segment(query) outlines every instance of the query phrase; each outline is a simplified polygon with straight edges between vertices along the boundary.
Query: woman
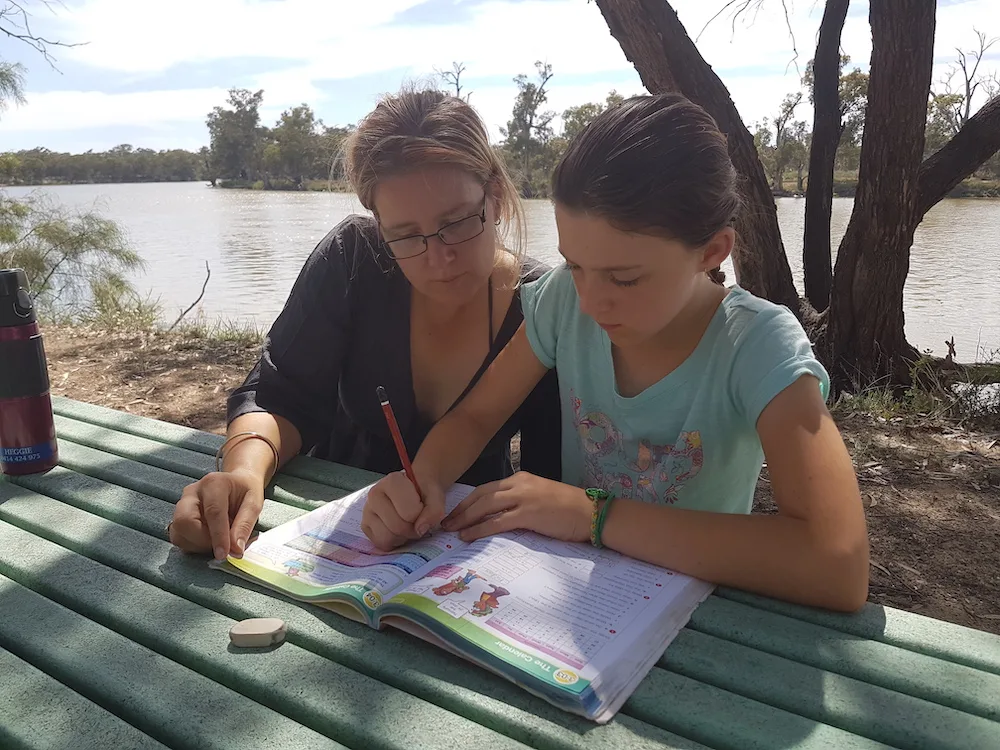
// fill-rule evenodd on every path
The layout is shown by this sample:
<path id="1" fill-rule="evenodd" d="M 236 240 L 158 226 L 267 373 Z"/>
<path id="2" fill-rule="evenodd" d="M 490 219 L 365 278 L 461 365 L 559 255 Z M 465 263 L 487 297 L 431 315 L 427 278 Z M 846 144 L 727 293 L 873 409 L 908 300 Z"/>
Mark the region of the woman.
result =
<path id="1" fill-rule="evenodd" d="M 171 542 L 188 552 L 212 551 L 216 559 L 241 555 L 262 508 L 264 487 L 286 461 L 300 452 L 384 474 L 401 469 L 375 389 L 383 385 L 389 395 L 408 451 L 414 455 L 431 427 L 464 397 L 522 323 L 519 282 L 538 278 L 547 268 L 503 246 L 506 230 L 513 230 L 517 250 L 523 224 L 518 194 L 475 111 L 466 102 L 437 91 L 419 91 L 386 98 L 359 125 L 345 146 L 348 179 L 372 217 L 348 216 L 321 241 L 306 262 L 283 309 L 268 333 L 259 362 L 228 400 L 228 428 L 221 469 L 184 488 L 168 530 Z M 544 380 L 479 455 L 461 481 L 477 485 L 511 475 L 510 438 L 521 432 L 521 466 L 551 479 L 560 476 L 560 423 L 558 389 L 554 374 Z"/>

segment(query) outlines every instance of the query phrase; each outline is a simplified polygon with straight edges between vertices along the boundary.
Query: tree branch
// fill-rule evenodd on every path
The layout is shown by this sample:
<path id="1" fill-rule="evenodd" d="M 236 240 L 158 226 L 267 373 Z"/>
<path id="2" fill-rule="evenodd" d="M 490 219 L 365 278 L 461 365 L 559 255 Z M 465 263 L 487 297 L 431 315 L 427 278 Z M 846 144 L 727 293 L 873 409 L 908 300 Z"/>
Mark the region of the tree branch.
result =
<path id="1" fill-rule="evenodd" d="M 54 47 L 71 48 L 84 45 L 84 43 L 70 43 L 39 36 L 32 31 L 30 21 L 31 14 L 27 11 L 22 3 L 14 0 L 2 0 L 5 4 L 0 10 L 0 32 L 10 38 L 27 44 L 41 54 L 46 61 L 52 68 L 57 70 L 54 58 L 49 54 L 48 47 Z M 56 3 L 51 0 L 39 0 L 50 12 Z"/>
<path id="2" fill-rule="evenodd" d="M 951 190 L 1000 150 L 1000 95 L 988 102 L 974 115 L 965 124 L 947 144 L 922 162 L 918 175 L 918 210 L 921 217 L 948 194 Z"/>
<path id="3" fill-rule="evenodd" d="M 207 275 L 200 293 L 198 297 L 174 322 L 167 330 L 168 333 L 173 330 L 180 322 L 202 299 L 205 293 L 211 274 L 209 263 L 205 261 Z"/>

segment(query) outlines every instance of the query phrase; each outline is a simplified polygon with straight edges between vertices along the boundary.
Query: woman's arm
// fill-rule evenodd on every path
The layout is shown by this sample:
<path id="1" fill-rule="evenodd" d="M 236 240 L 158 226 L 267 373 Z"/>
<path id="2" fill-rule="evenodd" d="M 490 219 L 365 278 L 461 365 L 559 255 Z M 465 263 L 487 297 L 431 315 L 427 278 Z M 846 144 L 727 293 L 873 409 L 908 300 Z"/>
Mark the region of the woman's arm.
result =
<path id="1" fill-rule="evenodd" d="M 364 238 L 357 225 L 345 221 L 318 244 L 302 268 L 283 309 L 267 334 L 259 361 L 227 401 L 227 436 L 251 430 L 271 439 L 280 454 L 279 466 L 302 450 L 303 445 L 309 448 L 330 433 L 336 406 L 337 386 L 351 331 L 350 276 L 345 258 L 365 249 L 355 246 Z M 271 449 L 262 439 L 240 439 L 227 448 L 221 472 L 212 472 L 184 489 L 175 509 L 170 528 L 171 541 L 189 552 L 212 550 L 217 558 L 241 554 L 262 508 L 264 488 L 277 469 Z"/>
<path id="2" fill-rule="evenodd" d="M 815 377 L 803 376 L 770 401 L 756 424 L 767 462 L 775 501 L 779 510 L 778 515 L 744 515 L 713 513 L 656 506 L 617 498 L 608 511 L 602 537 L 605 545 L 619 552 L 717 583 L 799 603 L 846 611 L 858 610 L 868 598 L 869 547 L 862 503 L 850 456 L 820 394 Z"/>

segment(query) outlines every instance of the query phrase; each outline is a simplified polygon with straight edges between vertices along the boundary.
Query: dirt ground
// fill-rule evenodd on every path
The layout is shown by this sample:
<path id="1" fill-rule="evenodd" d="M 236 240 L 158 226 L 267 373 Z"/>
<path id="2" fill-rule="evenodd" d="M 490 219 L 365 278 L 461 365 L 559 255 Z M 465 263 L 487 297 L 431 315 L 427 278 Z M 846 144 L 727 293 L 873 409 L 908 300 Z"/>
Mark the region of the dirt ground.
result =
<path id="1" fill-rule="evenodd" d="M 1000 435 L 966 431 L 945 423 L 919 424 L 903 419 L 885 419 L 837 410 L 836 415 L 856 465 L 866 509 L 872 548 L 870 601 L 1000 634 Z M 44 331 L 53 394 L 209 431 L 224 432 L 225 400 L 229 391 L 240 384 L 256 358 L 259 345 L 242 336 L 230 341 L 160 333 L 108 333 L 79 328 L 46 327 Z M 756 509 L 761 512 L 773 511 L 766 468 L 758 485 Z"/>

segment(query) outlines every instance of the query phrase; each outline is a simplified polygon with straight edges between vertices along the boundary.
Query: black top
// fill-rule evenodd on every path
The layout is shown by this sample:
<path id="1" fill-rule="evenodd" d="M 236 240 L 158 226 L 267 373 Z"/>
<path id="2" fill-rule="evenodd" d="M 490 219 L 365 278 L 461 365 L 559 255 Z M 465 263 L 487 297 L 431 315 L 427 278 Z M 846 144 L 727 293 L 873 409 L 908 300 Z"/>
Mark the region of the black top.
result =
<path id="1" fill-rule="evenodd" d="M 228 399 L 228 422 L 248 412 L 265 411 L 287 418 L 300 432 L 305 454 L 385 474 L 402 469 L 375 391 L 380 384 L 385 387 L 411 459 L 434 424 L 416 409 L 410 354 L 410 285 L 379 240 L 375 221 L 365 216 L 349 216 L 328 233 L 305 262 L 284 307 L 265 338 L 262 355 L 242 385 Z M 555 371 L 550 371 L 492 440 L 460 481 L 474 486 L 511 475 L 510 440 L 517 431 L 521 433 L 521 469 L 557 480 L 561 478 L 559 394 Z M 486 359 L 456 403 L 464 398 L 519 327 L 523 317 L 518 289 Z M 529 259 L 521 270 L 524 280 L 537 279 L 547 268 Z"/>

